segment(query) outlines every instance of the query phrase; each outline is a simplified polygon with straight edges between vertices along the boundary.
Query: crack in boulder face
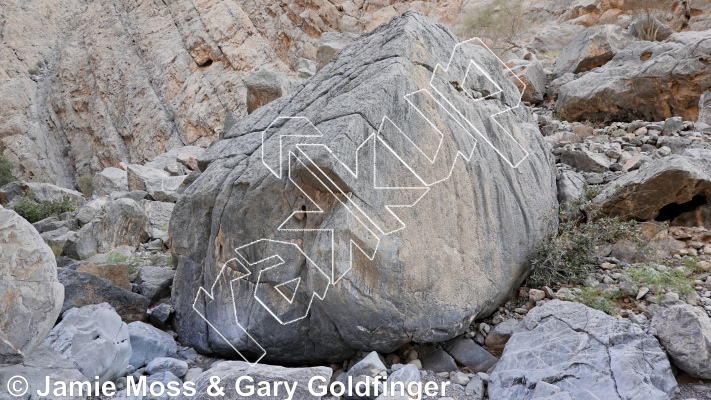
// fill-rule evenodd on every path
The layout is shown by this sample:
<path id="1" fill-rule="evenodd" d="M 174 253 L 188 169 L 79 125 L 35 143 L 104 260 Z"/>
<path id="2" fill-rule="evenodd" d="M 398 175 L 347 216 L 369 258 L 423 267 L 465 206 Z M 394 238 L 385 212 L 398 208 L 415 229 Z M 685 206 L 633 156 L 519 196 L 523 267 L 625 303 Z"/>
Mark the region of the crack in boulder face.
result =
<path id="1" fill-rule="evenodd" d="M 227 134 L 208 149 L 198 164 L 204 172 L 186 189 L 176 206 L 170 222 L 171 247 L 178 264 L 174 284 L 175 326 L 181 342 L 204 352 L 227 356 L 261 353 L 257 343 L 267 352 L 265 360 L 298 363 L 342 360 L 355 354 L 356 349 L 389 352 L 410 341 L 425 342 L 445 341 L 463 333 L 473 318 L 491 314 L 525 278 L 536 248 L 555 227 L 542 223 L 558 207 L 553 163 L 548 147 L 523 107 L 512 111 L 521 122 L 512 125 L 512 136 L 530 154 L 514 169 L 506 157 L 520 151 L 504 132 L 497 131 L 489 116 L 518 104 L 518 90 L 506 77 L 499 61 L 481 46 L 471 44 L 461 47 L 465 60 L 472 59 L 501 85 L 499 93 L 480 76 L 457 82 L 466 92 L 493 93 L 490 97 L 474 99 L 459 93 L 437 63 L 447 63 L 459 40 L 444 27 L 417 13 L 409 12 L 354 40 L 305 84 L 238 121 Z M 349 245 L 338 238 L 354 238 L 369 245 L 353 253 L 352 268 L 328 288 L 323 300 L 315 298 L 305 318 L 283 326 L 254 296 L 266 283 L 256 283 L 266 266 L 249 266 L 251 275 L 238 280 L 245 272 L 221 266 L 238 256 L 235 249 L 265 239 L 282 241 L 282 247 L 299 248 L 318 265 L 331 265 L 331 228 L 338 234 L 335 245 Z M 354 166 L 357 158 L 370 154 L 359 146 L 374 143 L 375 132 L 387 116 L 392 119 L 383 141 L 422 177 L 420 181 L 434 182 L 442 172 L 447 179 L 432 186 L 415 206 L 396 210 L 405 228 L 391 234 L 368 232 L 353 218 L 345 220 L 344 204 L 359 204 L 379 224 L 391 215 L 380 213 L 390 203 L 387 196 L 376 196 L 370 180 L 370 192 L 363 192 L 367 174 L 353 178 L 342 165 Z M 284 138 L 284 163 L 267 166 L 263 160 L 281 160 L 280 135 L 298 135 L 293 119 L 277 126 L 271 124 L 287 115 L 307 118 L 322 135 L 304 138 L 333 150 L 323 157 L 310 149 L 301 151 Z M 428 110 L 427 121 L 404 96 L 429 87 L 433 70 L 441 75 L 442 90 L 455 103 L 443 106 L 412 100 Z M 491 145 L 482 139 L 471 151 L 471 161 L 455 158 L 462 147 L 472 144 L 459 135 L 463 125 L 446 109 L 465 106 L 464 116 L 489 136 Z M 383 158 L 378 154 L 378 183 L 391 185 L 411 177 L 395 157 Z M 422 155 L 437 151 L 440 135 L 431 126 L 436 126 L 445 138 L 439 151 L 445 161 L 435 166 Z M 294 274 L 300 274 L 305 265 L 294 250 L 284 259 L 284 267 L 294 267 Z M 299 287 L 314 288 L 319 281 L 314 275 L 303 275 Z M 284 230 L 280 224 L 286 221 L 316 230 Z M 418 153 L 398 130 L 420 144 L 423 153 Z M 201 286 L 213 291 L 195 299 Z M 308 169 L 322 179 L 323 185 L 310 178 Z M 319 206 L 325 214 L 305 214 Z M 308 201 L 305 194 L 328 196 Z M 379 245 L 371 258 L 371 245 L 375 239 Z M 329 194 L 333 187 L 340 187 L 342 195 Z M 298 175 L 296 182 L 289 179 L 291 171 Z M 280 300 L 269 294 L 264 302 Z M 261 242 L 250 248 L 261 252 Z M 299 159 L 305 166 L 293 169 Z M 336 156 L 343 164 L 329 162 Z M 279 179 L 271 169 L 282 171 Z"/>

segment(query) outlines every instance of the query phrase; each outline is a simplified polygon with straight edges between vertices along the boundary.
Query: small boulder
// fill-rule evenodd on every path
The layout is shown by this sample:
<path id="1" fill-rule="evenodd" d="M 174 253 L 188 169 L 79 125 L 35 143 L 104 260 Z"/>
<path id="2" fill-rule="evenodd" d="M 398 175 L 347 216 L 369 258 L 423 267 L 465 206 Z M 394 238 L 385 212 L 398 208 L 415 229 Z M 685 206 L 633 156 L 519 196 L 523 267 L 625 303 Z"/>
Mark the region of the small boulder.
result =
<path id="1" fill-rule="evenodd" d="M 130 337 L 130 345 L 132 349 L 132 354 L 129 363 L 136 368 L 140 368 L 146 365 L 150 361 L 160 357 L 169 357 L 174 355 L 177 351 L 177 344 L 171 335 L 143 322 L 138 321 L 128 324 L 128 330 Z"/>
<path id="2" fill-rule="evenodd" d="M 651 326 L 654 334 L 665 348 L 672 362 L 678 367 L 693 377 L 701 379 L 711 379 L 711 320 L 704 310 L 678 301 L 671 304 L 662 303 L 664 307 L 654 307 L 649 311 L 653 311 L 653 317 L 651 321 Z"/>
<path id="3" fill-rule="evenodd" d="M 322 33 L 317 51 L 317 70 L 321 69 L 333 59 L 343 49 L 352 41 L 360 35 L 351 33 L 325 32 Z"/>
<path id="4" fill-rule="evenodd" d="M 93 189 L 92 196 L 109 196 L 112 192 L 123 191 L 128 191 L 127 171 L 113 167 L 108 167 L 94 175 L 93 180 Z"/>
<path id="5" fill-rule="evenodd" d="M 148 298 L 153 302 L 170 295 L 170 289 L 174 280 L 175 272 L 172 268 L 166 267 L 144 266 L 139 271 L 135 281 L 138 286 L 138 293 Z"/>
<path id="6" fill-rule="evenodd" d="M 95 264 L 90 262 L 82 262 L 76 266 L 75 270 L 79 272 L 85 272 L 109 281 L 114 285 L 127 291 L 131 291 L 131 283 L 129 279 L 129 265 L 125 263 L 99 264 Z"/>
<path id="7" fill-rule="evenodd" d="M 471 339 L 463 337 L 459 337 L 450 341 L 445 344 L 444 349 L 460 364 L 468 367 L 472 372 L 486 372 L 498 362 L 498 359 Z"/>
<path id="8" fill-rule="evenodd" d="M 508 341 L 512 335 L 516 327 L 519 325 L 519 321 L 513 318 L 507 320 L 502 322 L 494 327 L 487 336 L 485 341 L 485 345 L 490 348 L 495 349 L 503 349 Z"/>
<path id="9" fill-rule="evenodd" d="M 597 172 L 601 173 L 609 171 L 611 163 L 608 157 L 600 153 L 595 153 L 585 150 L 565 150 L 561 153 L 560 158 L 562 163 L 569 165 L 580 172 Z"/>
<path id="10" fill-rule="evenodd" d="M 258 108 L 263 106 L 285 95 L 294 87 L 298 85 L 299 80 L 289 77 L 281 72 L 268 70 L 264 68 L 260 68 L 257 72 L 251 74 L 245 77 L 243 81 L 247 89 L 247 112 L 251 113 Z"/>
<path id="11" fill-rule="evenodd" d="M 435 372 L 435 373 L 444 372 L 457 371 L 458 368 L 454 359 L 448 353 L 441 349 L 436 349 L 433 351 L 428 352 L 421 357 L 421 360 L 423 369 Z"/>
<path id="12" fill-rule="evenodd" d="M 188 366 L 187 362 L 173 358 L 167 357 L 159 357 L 149 362 L 145 369 L 145 374 L 149 375 L 153 375 L 158 373 L 167 371 L 180 378 L 184 377 L 188 370 Z"/>
<path id="13" fill-rule="evenodd" d="M 44 343 L 48 346 L 68 357 L 82 374 L 93 381 L 94 377 L 98 376 L 101 382 L 112 381 L 123 375 L 127 369 L 131 353 L 128 328 L 121 318 L 109 304 L 103 303 L 69 310 L 63 314 L 62 320 L 50 333 Z"/>

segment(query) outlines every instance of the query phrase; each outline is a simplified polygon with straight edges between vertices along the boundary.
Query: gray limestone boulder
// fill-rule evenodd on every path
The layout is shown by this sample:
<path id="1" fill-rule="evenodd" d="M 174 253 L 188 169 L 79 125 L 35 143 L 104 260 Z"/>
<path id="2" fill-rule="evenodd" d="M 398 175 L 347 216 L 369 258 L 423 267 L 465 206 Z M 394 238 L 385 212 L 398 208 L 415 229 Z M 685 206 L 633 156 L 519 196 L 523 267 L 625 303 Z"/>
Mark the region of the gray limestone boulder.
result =
<path id="1" fill-rule="evenodd" d="M 24 359 L 20 364 L 0 366 L 0 382 L 4 383 L 0 396 L 0 400 L 30 400 L 37 399 L 36 390 L 45 390 L 47 377 L 52 382 L 63 382 L 68 386 L 73 382 L 92 382 L 84 376 L 66 356 L 54 350 L 47 345 L 41 344 Z M 28 380 L 28 392 L 24 395 L 18 397 L 10 396 L 7 392 L 5 386 L 14 376 L 21 376 Z M 55 396 L 51 394 L 53 400 L 85 400 L 87 396 L 76 393 L 72 396 Z"/>
<path id="2" fill-rule="evenodd" d="M 318 48 L 317 49 L 317 64 L 316 69 L 320 70 L 334 58 L 351 42 L 356 39 L 359 35 L 354 33 L 324 32 L 321 36 Z"/>
<path id="3" fill-rule="evenodd" d="M 507 344 L 501 359 L 490 377 L 488 388 L 489 399 L 501 399 L 548 398 L 553 395 L 558 399 L 621 399 L 642 398 L 650 400 L 668 400 L 674 396 L 676 382 L 666 355 L 656 338 L 643 332 L 640 326 L 627 319 L 618 319 L 578 303 L 553 300 L 531 310 L 517 328 Z"/>
<path id="4" fill-rule="evenodd" d="M 61 268 L 58 273 L 59 280 L 65 288 L 64 302 L 62 306 L 62 312 L 72 308 L 77 308 L 94 304 L 109 303 L 125 322 L 141 321 L 145 319 L 148 307 L 150 302 L 148 298 L 115 285 L 110 281 L 87 272 L 76 271 L 66 268 Z"/>
<path id="5" fill-rule="evenodd" d="M 129 338 L 128 328 L 121 318 L 109 304 L 103 303 L 69 310 L 63 314 L 62 321 L 56 326 L 52 330 L 44 343 L 56 351 L 65 355 L 81 373 L 92 381 L 97 375 L 101 382 L 112 381 L 124 374 L 128 367 L 128 363 L 132 353 Z"/>
<path id="6" fill-rule="evenodd" d="M 93 189 L 92 196 L 107 196 L 116 191 L 128 191 L 127 171 L 113 167 L 108 167 L 94 175 L 93 180 Z"/>
<path id="7" fill-rule="evenodd" d="M 323 396 L 317 394 L 326 389 L 331 380 L 332 371 L 329 367 L 289 368 L 260 364 L 252 366 L 246 362 L 236 361 L 223 361 L 215 364 L 208 370 L 199 375 L 194 381 L 197 392 L 197 396 L 179 396 L 175 400 L 207 400 L 215 397 L 207 394 L 207 388 L 211 385 L 210 377 L 219 377 L 225 389 L 224 400 L 242 400 L 275 399 L 287 398 L 284 386 L 280 386 L 280 395 L 267 397 L 259 395 L 255 388 L 253 395 L 241 395 L 236 392 L 235 381 L 241 377 L 248 376 L 252 378 L 255 387 L 258 382 L 266 382 L 273 388 L 275 382 L 286 382 L 291 386 L 295 385 L 295 390 L 292 398 L 302 400 L 317 400 Z M 309 390 L 309 382 L 312 378 L 316 378 L 313 384 L 313 394 Z M 243 379 L 241 387 L 244 393 L 248 390 L 244 385 L 250 383 Z"/>
<path id="8" fill-rule="evenodd" d="M 561 51 L 555 62 L 553 69 L 553 73 L 557 78 L 568 72 L 577 73 L 584 72 L 603 65 L 610 61 L 620 51 L 636 40 L 632 35 L 618 26 L 614 25 L 602 25 L 589 28 L 579 34 L 565 47 Z"/>
<path id="9" fill-rule="evenodd" d="M 13 211 L 0 207 L 0 365 L 19 363 L 41 343 L 52 328 L 60 313 L 64 296 L 64 288 L 57 278 L 57 264 L 51 249 L 46 244 L 32 225 Z"/>
<path id="10" fill-rule="evenodd" d="M 178 351 L 177 344 L 171 335 L 143 322 L 138 321 L 128 324 L 128 330 L 130 337 L 130 344 L 132 351 L 131 358 L 129 362 L 133 367 L 140 368 L 146 365 L 151 361 L 160 357 L 169 357 L 174 355 Z"/>
<path id="11" fill-rule="evenodd" d="M 666 350 L 672 362 L 678 367 L 693 377 L 704 379 L 711 379 L 711 320 L 703 309 L 680 302 L 672 304 L 663 304 L 663 307 L 655 307 L 651 323 L 652 331 Z"/>
<path id="12" fill-rule="evenodd" d="M 223 139 L 209 147 L 198 164 L 203 172 L 185 191 L 174 209 L 170 223 L 171 248 L 177 268 L 172 294 L 178 340 L 206 353 L 236 356 L 234 349 L 259 355 L 264 348 L 268 358 L 291 362 L 337 361 L 354 356 L 356 349 L 389 353 L 405 343 L 445 341 L 465 333 L 471 319 L 491 314 L 525 278 L 536 248 L 549 234 L 551 226 L 540 223 L 558 207 L 552 156 L 536 125 L 522 106 L 499 117 L 511 136 L 491 120 L 492 115 L 519 104 L 520 93 L 505 75 L 500 62 L 482 46 L 470 43 L 455 47 L 459 41 L 449 30 L 412 11 L 353 41 L 298 90 L 263 107 L 236 123 Z M 239 265 L 237 247 L 250 262 L 278 254 L 286 264 L 265 271 L 258 265 Z M 377 184 L 409 189 L 375 190 L 373 166 L 377 166 Z M 472 59 L 488 73 L 473 72 L 463 79 Z M 369 255 L 354 250 L 352 265 L 349 257 L 351 239 Z M 357 157 L 364 171 L 357 177 L 352 173 Z M 332 257 L 330 230 L 335 230 L 335 264 Z M 307 142 L 329 146 L 307 146 L 302 153 L 295 144 Z M 387 209 L 389 204 L 415 205 L 393 209 L 397 219 Z M 439 63 L 447 62 L 457 50 L 447 73 Z M 444 107 L 449 101 L 457 109 L 450 114 Z M 331 180 L 340 193 L 322 185 Z M 469 162 L 455 155 L 459 152 L 472 156 Z M 492 77 L 503 90 L 499 92 L 486 76 Z M 435 163 L 428 161 L 438 148 L 443 138 Z M 369 217 L 355 217 L 356 206 Z M 261 297 L 262 304 L 254 298 L 255 288 Z M 382 141 L 372 134 L 379 130 Z"/>
<path id="13" fill-rule="evenodd" d="M 125 246 L 137 247 L 141 243 L 145 242 L 148 237 L 149 218 L 136 202 L 127 198 L 124 198 L 112 201 L 108 201 L 101 206 L 100 210 L 95 213 L 91 221 L 85 224 L 74 237 L 68 240 L 64 248 L 64 254 L 75 259 L 82 259 L 98 253 L 107 253 L 116 247 Z"/>
<path id="14" fill-rule="evenodd" d="M 271 71 L 265 68 L 260 68 L 258 71 L 245 77 L 243 82 L 247 89 L 247 112 L 251 113 L 258 108 L 263 106 L 287 94 L 293 88 L 298 85 L 300 80 L 296 78 L 288 76 L 281 72 L 275 71 Z"/>

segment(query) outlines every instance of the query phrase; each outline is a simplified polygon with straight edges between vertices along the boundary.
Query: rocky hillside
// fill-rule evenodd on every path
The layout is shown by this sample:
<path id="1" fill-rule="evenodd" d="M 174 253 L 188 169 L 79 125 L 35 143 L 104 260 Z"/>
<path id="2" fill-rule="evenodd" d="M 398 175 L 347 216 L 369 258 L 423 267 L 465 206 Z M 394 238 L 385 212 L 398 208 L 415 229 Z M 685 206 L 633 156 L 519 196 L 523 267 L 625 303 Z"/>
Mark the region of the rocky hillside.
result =
<path id="1" fill-rule="evenodd" d="M 20 374 L 32 390 L 18 398 L 99 399 L 213 399 L 213 380 L 219 377 L 228 399 L 265 398 L 236 390 L 234 383 L 244 376 L 271 384 L 294 383 L 294 399 L 393 399 L 407 396 L 381 392 L 394 384 L 411 385 L 425 399 L 706 399 L 711 391 L 711 5 L 705 1 L 598 0 L 326 1 L 164 1 L 4 0 L 0 6 L 0 294 L 0 399 L 17 398 L 6 382 Z M 38 393 L 46 381 L 112 384 L 118 393 Z M 135 397 L 130 387 L 141 380 L 167 391 Z M 329 386 L 321 392 L 308 389 L 312 378 Z M 266 398 L 288 398 L 271 391 Z M 359 387 L 380 393 L 358 394 Z"/>

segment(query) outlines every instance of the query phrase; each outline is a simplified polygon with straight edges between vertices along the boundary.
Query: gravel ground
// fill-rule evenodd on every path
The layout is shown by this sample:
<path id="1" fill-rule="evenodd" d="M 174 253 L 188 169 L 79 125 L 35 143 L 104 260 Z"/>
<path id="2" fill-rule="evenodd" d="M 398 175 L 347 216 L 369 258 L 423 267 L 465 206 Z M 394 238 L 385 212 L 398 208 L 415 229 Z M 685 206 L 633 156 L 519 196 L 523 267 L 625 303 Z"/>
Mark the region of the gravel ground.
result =
<path id="1" fill-rule="evenodd" d="M 704 381 L 692 378 L 687 375 L 677 376 L 678 388 L 677 393 L 673 399 L 674 400 L 711 400 L 711 381 Z"/>

